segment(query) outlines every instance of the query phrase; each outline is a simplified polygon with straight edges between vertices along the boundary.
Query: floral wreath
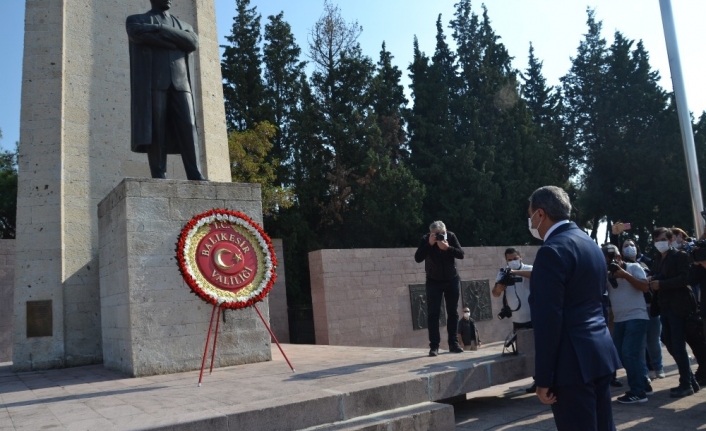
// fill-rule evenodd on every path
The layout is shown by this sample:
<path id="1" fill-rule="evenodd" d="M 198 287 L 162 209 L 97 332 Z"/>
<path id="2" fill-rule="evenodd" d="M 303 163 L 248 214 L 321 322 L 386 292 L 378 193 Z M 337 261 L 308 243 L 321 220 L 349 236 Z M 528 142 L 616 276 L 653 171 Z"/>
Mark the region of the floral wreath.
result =
<path id="1" fill-rule="evenodd" d="M 225 308 L 238 309 L 249 307 L 263 300 L 271 289 L 276 279 L 275 271 L 277 263 L 276 256 L 270 238 L 258 224 L 243 213 L 226 209 L 213 209 L 197 215 L 187 222 L 179 234 L 176 251 L 177 264 L 184 280 L 194 293 L 207 302 L 215 305 L 219 305 Z M 195 253 L 200 239 L 204 237 L 214 222 L 223 222 L 233 224 L 235 229 L 248 239 L 255 248 L 258 266 L 255 278 L 249 286 L 236 292 L 231 292 L 214 285 L 202 274 L 195 261 Z"/>

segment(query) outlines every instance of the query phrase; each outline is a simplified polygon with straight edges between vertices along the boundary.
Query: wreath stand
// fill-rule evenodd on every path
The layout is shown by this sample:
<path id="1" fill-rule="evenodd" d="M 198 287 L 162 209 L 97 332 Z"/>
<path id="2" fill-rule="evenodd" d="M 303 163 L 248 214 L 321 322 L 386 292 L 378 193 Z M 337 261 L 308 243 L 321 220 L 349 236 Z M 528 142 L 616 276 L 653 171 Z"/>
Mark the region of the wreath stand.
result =
<path id="1" fill-rule="evenodd" d="M 214 336 L 213 346 L 212 350 L 209 375 L 212 374 L 214 363 L 217 341 L 221 312 L 223 308 L 220 301 L 219 303 L 213 305 L 209 327 L 207 335 L 199 378 L 198 387 L 201 387 L 204 369 L 210 341 L 210 337 L 213 325 L 214 315 L 216 315 L 216 326 Z M 254 308 L 273 339 L 274 339 L 279 349 L 286 361 L 292 371 L 295 372 L 295 370 L 274 334 L 261 313 L 256 304 L 252 304 Z M 216 314 L 216 308 L 219 312 Z"/>
<path id="2" fill-rule="evenodd" d="M 275 282 L 277 259 L 270 239 L 258 224 L 243 213 L 226 209 L 213 209 L 192 217 L 180 232 L 176 246 L 177 264 L 186 283 L 195 294 L 205 301 L 213 305 L 202 360 L 198 383 L 200 388 L 209 348 L 214 316 L 216 321 L 209 374 L 213 372 L 221 313 L 223 308 L 234 309 L 241 309 L 253 306 L 293 373 L 295 370 L 270 327 L 257 306 L 267 295 Z M 230 262 L 223 261 L 223 254 L 232 256 Z M 238 292 L 241 296 L 234 296 L 232 292 Z M 244 253 L 253 250 L 248 256 Z"/>

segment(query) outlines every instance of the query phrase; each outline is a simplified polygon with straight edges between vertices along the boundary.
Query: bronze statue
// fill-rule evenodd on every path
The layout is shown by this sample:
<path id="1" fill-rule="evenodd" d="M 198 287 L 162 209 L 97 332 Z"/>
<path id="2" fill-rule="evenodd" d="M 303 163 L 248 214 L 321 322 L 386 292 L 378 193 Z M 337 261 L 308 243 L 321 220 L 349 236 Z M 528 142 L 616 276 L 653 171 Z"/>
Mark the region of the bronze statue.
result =
<path id="1" fill-rule="evenodd" d="M 133 152 L 147 153 L 152 178 L 165 178 L 167 154 L 181 154 L 188 180 L 206 180 L 199 170 L 199 147 L 192 90 L 194 75 L 194 52 L 198 46 L 198 37 L 191 26 L 169 14 L 171 0 L 150 0 L 153 8 L 146 13 L 129 16 L 126 21 L 126 29 L 129 37 L 131 92 L 131 148 Z"/>

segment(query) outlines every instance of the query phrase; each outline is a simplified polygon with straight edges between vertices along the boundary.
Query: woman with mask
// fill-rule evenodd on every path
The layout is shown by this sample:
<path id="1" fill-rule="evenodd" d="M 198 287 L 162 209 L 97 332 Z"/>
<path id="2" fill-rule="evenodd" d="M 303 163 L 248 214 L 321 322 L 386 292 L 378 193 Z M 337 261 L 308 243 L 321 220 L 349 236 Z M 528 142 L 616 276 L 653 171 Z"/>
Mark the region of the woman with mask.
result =
<path id="1" fill-rule="evenodd" d="M 645 299 L 647 303 L 649 315 L 649 323 L 647 335 L 647 352 L 649 359 L 648 363 L 653 371 L 653 378 L 664 378 L 665 376 L 663 365 L 662 351 L 660 339 L 662 327 L 658 311 L 658 307 L 651 307 L 651 302 L 656 300 L 651 292 L 645 294 Z M 639 250 L 633 240 L 628 239 L 623 242 L 621 249 L 621 253 L 625 262 L 639 263 L 643 268 L 648 276 L 650 271 L 644 263 L 635 261 L 640 254 Z"/>

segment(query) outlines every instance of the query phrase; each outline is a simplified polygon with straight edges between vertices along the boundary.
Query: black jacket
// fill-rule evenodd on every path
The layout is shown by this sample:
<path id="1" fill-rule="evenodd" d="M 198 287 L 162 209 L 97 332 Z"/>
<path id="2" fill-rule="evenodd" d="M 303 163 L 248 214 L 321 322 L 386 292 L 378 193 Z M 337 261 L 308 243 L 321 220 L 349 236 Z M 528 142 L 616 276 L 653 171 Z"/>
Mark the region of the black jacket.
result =
<path id="1" fill-rule="evenodd" d="M 689 271 L 690 265 L 687 253 L 673 249 L 669 249 L 664 257 L 659 253 L 653 261 L 651 272 L 653 279 L 659 279 L 659 288 L 658 293 L 660 311 L 671 310 L 681 316 L 686 316 L 696 311 L 696 305 L 692 290 L 689 286 Z"/>
<path id="2" fill-rule="evenodd" d="M 457 238 L 453 232 L 447 230 L 447 242 L 450 244 L 448 250 L 444 251 L 439 248 L 437 244 L 429 245 L 429 234 L 424 235 L 415 254 L 415 261 L 419 263 L 425 261 L 426 280 L 435 281 L 449 281 L 453 279 L 458 275 L 456 267 L 455 259 L 464 259 L 464 252 Z"/>

